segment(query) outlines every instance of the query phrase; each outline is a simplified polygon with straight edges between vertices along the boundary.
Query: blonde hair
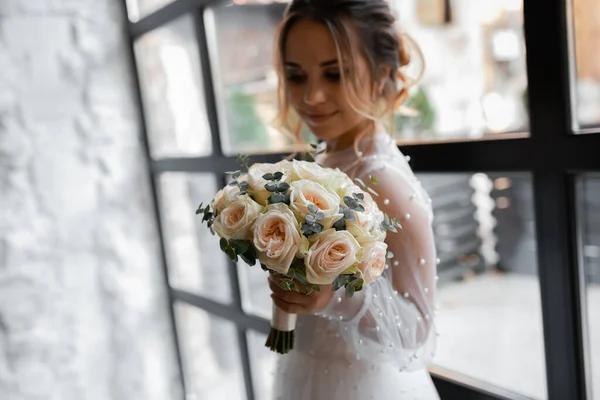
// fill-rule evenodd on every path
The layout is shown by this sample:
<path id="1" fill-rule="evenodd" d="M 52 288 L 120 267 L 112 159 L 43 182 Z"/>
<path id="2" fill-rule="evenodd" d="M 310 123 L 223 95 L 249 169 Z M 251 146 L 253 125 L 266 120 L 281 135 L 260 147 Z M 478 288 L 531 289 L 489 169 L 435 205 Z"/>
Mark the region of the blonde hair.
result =
<path id="1" fill-rule="evenodd" d="M 395 18 L 385 0 L 337 1 L 334 8 L 325 0 L 317 1 L 297 0 L 291 3 L 279 28 L 275 43 L 275 66 L 278 77 L 278 93 L 279 113 L 276 120 L 277 127 L 299 145 L 305 144 L 300 137 L 302 122 L 297 116 L 291 113 L 284 71 L 284 58 L 287 35 L 294 24 L 302 19 L 310 19 L 324 23 L 331 33 L 335 43 L 343 88 L 349 105 L 357 112 L 372 121 L 381 121 L 390 116 L 388 129 L 393 132 L 394 112 L 404 105 L 410 94 L 410 90 L 421 78 L 424 71 L 424 59 L 419 47 L 414 40 L 407 35 L 399 32 L 395 24 Z M 371 98 L 365 99 L 358 94 L 364 92 L 364 81 L 357 75 L 358 56 L 363 56 L 369 66 Z M 411 78 L 404 71 L 413 59 L 412 50 L 421 61 L 422 67 L 417 77 Z M 362 157 L 358 149 L 361 139 L 371 132 L 366 131 L 355 138 L 354 148 L 358 158 L 362 161 Z M 353 38 L 360 46 L 352 46 Z M 386 77 L 381 75 L 382 71 L 389 71 Z"/>

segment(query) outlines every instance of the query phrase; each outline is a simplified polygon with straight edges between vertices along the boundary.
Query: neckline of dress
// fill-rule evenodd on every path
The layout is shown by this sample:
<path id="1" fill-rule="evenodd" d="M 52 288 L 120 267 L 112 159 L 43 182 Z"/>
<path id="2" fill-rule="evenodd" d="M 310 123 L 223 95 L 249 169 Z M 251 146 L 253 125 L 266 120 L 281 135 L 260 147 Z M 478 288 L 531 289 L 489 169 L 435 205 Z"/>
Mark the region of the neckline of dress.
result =
<path id="1" fill-rule="evenodd" d="M 327 147 L 326 142 L 321 142 L 322 148 L 323 150 L 322 155 L 329 156 L 345 154 L 350 152 L 354 152 L 354 147 L 353 145 L 343 149 L 339 150 L 331 151 L 327 151 Z M 385 131 L 378 131 L 371 136 L 367 136 L 362 138 L 358 146 L 360 152 L 366 141 L 371 140 L 374 142 L 376 141 L 376 138 L 384 135 L 389 137 L 389 134 Z"/>

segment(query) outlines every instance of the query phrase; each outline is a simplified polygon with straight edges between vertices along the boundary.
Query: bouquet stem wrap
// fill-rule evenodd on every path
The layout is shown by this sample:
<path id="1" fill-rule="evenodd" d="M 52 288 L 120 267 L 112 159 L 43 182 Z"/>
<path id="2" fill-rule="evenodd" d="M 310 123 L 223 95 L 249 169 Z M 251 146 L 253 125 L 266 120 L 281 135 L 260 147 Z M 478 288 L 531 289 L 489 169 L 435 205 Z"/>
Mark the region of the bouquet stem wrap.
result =
<path id="1" fill-rule="evenodd" d="M 265 345 L 267 347 L 271 350 L 280 354 L 285 354 L 291 351 L 294 347 L 295 333 L 295 328 L 297 319 L 297 315 L 288 313 L 280 309 L 273 302 L 272 310 L 271 329 Z"/>

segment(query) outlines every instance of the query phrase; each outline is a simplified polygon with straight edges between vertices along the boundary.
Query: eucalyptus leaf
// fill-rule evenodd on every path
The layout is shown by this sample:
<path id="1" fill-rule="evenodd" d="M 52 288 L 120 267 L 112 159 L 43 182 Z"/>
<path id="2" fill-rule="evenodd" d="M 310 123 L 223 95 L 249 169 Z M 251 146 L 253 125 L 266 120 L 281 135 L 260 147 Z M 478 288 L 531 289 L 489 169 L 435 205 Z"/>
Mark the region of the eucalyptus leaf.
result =
<path id="1" fill-rule="evenodd" d="M 324 226 L 318 223 L 314 223 L 316 224 L 313 224 L 313 231 L 317 234 L 321 232 Z"/>
<path id="2" fill-rule="evenodd" d="M 357 204 L 355 208 L 353 209 L 356 211 L 360 212 L 364 212 L 365 210 L 364 206 L 360 205 L 362 204 Z"/>
<path id="3" fill-rule="evenodd" d="M 228 247 L 226 250 L 226 253 L 227 255 L 232 261 L 237 262 L 238 260 L 238 259 L 237 255 L 232 247 Z"/>
<path id="4" fill-rule="evenodd" d="M 297 284 L 295 283 L 297 282 L 291 281 L 290 284 L 291 289 L 296 292 L 299 293 L 300 293 L 300 290 Z"/>
<path id="5" fill-rule="evenodd" d="M 273 183 L 268 183 L 264 185 L 265 189 L 269 191 L 270 192 L 276 192 L 277 190 L 277 184 Z"/>
<path id="6" fill-rule="evenodd" d="M 273 180 L 277 180 L 277 181 L 281 179 L 282 178 L 284 174 L 282 172 L 278 171 L 273 174 Z"/>
<path id="7" fill-rule="evenodd" d="M 355 290 L 354 286 L 348 285 L 345 289 L 345 295 L 348 299 L 349 298 L 353 297 L 354 294 L 356 290 Z"/>
<path id="8" fill-rule="evenodd" d="M 301 228 L 302 233 L 306 236 L 310 236 L 312 232 L 312 225 L 308 224 L 303 224 Z"/>
<path id="9" fill-rule="evenodd" d="M 229 247 L 228 241 L 224 238 L 221 238 L 219 242 L 221 250 L 224 252 L 226 252 Z"/>
<path id="10" fill-rule="evenodd" d="M 229 241 L 229 245 L 234 249 L 237 254 L 242 254 L 246 252 L 250 248 L 251 244 L 251 242 L 246 240 L 235 240 L 233 239 Z"/>
<path id="11" fill-rule="evenodd" d="M 346 230 L 346 222 L 345 218 L 341 218 L 333 224 L 333 227 L 337 230 L 335 231 Z"/>
<path id="12" fill-rule="evenodd" d="M 240 254 L 241 259 L 247 264 L 251 266 L 254 266 L 256 263 L 256 257 L 248 257 L 247 253 L 243 253 L 245 254 Z"/>
<path id="13" fill-rule="evenodd" d="M 270 181 L 274 179 L 274 177 L 272 173 L 268 173 L 264 175 L 261 177 L 265 180 L 266 180 Z"/>
<path id="14" fill-rule="evenodd" d="M 290 185 L 288 183 L 284 182 L 281 182 L 277 184 L 276 189 L 278 192 L 283 193 L 288 192 L 286 191 L 290 189 Z"/>
<path id="15" fill-rule="evenodd" d="M 353 286 L 358 287 L 362 287 L 362 286 L 364 283 L 364 279 L 362 278 L 355 278 L 350 282 Z"/>
<path id="16" fill-rule="evenodd" d="M 364 194 L 362 193 L 353 193 L 353 197 L 358 200 L 363 201 L 364 199 Z"/>
<path id="17" fill-rule="evenodd" d="M 356 200 L 352 197 L 348 196 L 344 196 L 343 201 L 344 199 L 344 203 L 349 207 L 352 208 L 352 205 L 355 204 L 356 204 Z"/>
<path id="18" fill-rule="evenodd" d="M 315 216 L 311 214 L 307 214 L 305 217 L 305 221 L 308 223 L 312 223 L 316 221 L 316 217 Z"/>
<path id="19" fill-rule="evenodd" d="M 302 284 L 307 285 L 309 285 L 309 283 L 305 276 L 304 276 L 300 273 L 296 273 L 295 278 L 296 280 Z"/>
<path id="20" fill-rule="evenodd" d="M 346 220 L 351 221 L 351 222 L 355 221 L 355 213 L 351 210 L 349 210 L 348 214 L 345 216 Z"/>
<path id="21" fill-rule="evenodd" d="M 286 196 L 280 193 L 273 193 L 269 198 L 270 203 L 273 204 L 280 203 L 284 203 L 286 199 Z"/>
<path id="22" fill-rule="evenodd" d="M 349 275 L 340 275 L 334 280 L 333 285 L 333 290 L 337 291 L 339 289 L 347 284 L 349 280 Z"/>
<path id="23" fill-rule="evenodd" d="M 309 203 L 308 206 L 309 211 L 313 213 L 317 213 L 319 210 L 319 208 L 315 205 L 311 203 Z"/>

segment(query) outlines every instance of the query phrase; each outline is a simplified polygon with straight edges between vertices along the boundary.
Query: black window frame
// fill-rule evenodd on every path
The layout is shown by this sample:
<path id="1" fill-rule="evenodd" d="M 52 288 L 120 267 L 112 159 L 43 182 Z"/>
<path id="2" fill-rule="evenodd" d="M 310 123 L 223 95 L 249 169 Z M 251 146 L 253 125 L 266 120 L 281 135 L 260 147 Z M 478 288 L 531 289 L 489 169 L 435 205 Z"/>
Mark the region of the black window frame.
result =
<path id="1" fill-rule="evenodd" d="M 587 127 L 574 132 L 574 91 L 571 6 L 569 0 L 524 0 L 524 34 L 526 46 L 530 132 L 529 137 L 491 140 L 459 141 L 451 143 L 431 143 L 402 146 L 403 151 L 411 156 L 413 169 L 418 173 L 483 172 L 529 172 L 533 178 L 539 279 L 542 310 L 548 396 L 550 400 L 581 400 L 589 398 L 590 371 L 586 368 L 585 315 L 579 258 L 581 253 L 576 198 L 578 177 L 586 173 L 600 171 L 600 127 Z M 229 269 L 233 300 L 232 305 L 224 305 L 199 295 L 170 287 L 158 204 L 157 177 L 166 171 L 214 173 L 222 184 L 226 181 L 221 172 L 234 169 L 239 165 L 235 156 L 223 155 L 216 98 L 204 17 L 204 10 L 223 2 L 219 0 L 176 0 L 136 22 L 128 22 L 126 30 L 130 41 L 132 72 L 136 78 L 136 93 L 155 201 L 155 211 L 161 237 L 163 270 L 171 304 L 171 320 L 173 332 L 177 332 L 172 305 L 181 301 L 236 324 L 248 399 L 255 399 L 245 330 L 268 333 L 269 324 L 267 320 L 248 314 L 243 310 L 236 265 L 230 262 Z M 185 14 L 193 15 L 201 63 L 206 111 L 211 132 L 213 153 L 206 157 L 153 159 L 150 151 L 133 48 L 135 39 Z M 526 397 L 447 371 L 437 372 L 435 367 L 432 376 L 443 399 L 522 399 Z M 256 162 L 277 162 L 283 154 L 252 155 Z M 175 345 L 181 370 L 181 355 L 177 340 Z"/>

